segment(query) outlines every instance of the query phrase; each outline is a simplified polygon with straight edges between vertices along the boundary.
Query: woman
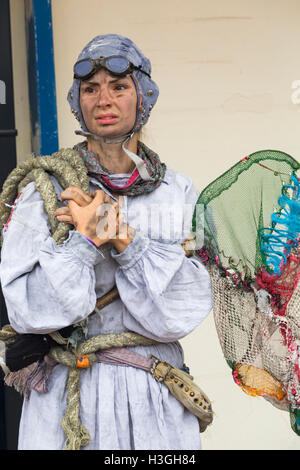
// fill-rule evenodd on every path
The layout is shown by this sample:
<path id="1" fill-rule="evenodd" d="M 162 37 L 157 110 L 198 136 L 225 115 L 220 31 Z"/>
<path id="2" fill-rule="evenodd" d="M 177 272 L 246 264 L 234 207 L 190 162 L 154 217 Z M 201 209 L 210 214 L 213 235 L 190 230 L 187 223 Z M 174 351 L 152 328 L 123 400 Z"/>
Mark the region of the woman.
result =
<path id="1" fill-rule="evenodd" d="M 195 205 L 199 194 L 190 179 L 166 167 L 155 153 L 138 140 L 139 133 L 158 97 L 158 88 L 151 78 L 151 63 L 129 39 L 116 35 L 105 35 L 94 38 L 83 50 L 74 67 L 74 81 L 67 98 L 82 128 L 78 133 L 88 138 L 75 147 L 84 160 L 90 176 L 90 194 L 72 186 L 61 192 L 60 198 L 65 204 L 54 213 L 58 220 L 71 223 L 74 227 L 63 245 L 56 245 L 49 231 L 49 225 L 41 197 L 33 183 L 28 184 L 20 196 L 4 232 L 1 269 L 1 280 L 11 326 L 19 333 L 46 334 L 74 324 L 88 318 L 88 337 L 106 333 L 135 332 L 160 343 L 155 345 L 130 347 L 132 351 L 148 357 L 152 354 L 178 368 L 183 367 L 183 351 L 178 341 L 199 325 L 211 309 L 210 284 L 208 273 L 200 262 L 193 258 L 187 258 L 181 245 L 191 224 L 192 211 L 185 210 Z M 98 362 L 82 374 L 80 385 L 80 418 L 90 435 L 90 442 L 84 449 L 201 449 L 198 419 L 172 396 L 164 385 L 156 382 L 150 374 L 138 368 Z M 24 402 L 19 435 L 19 449 L 63 449 L 65 439 L 61 423 L 66 406 L 66 384 L 68 368 L 57 364 L 50 375 L 47 393 L 31 392 L 30 399 Z M 121 298 L 104 308 L 100 314 L 92 313 L 97 299 L 112 289 L 116 283 Z M 174 208 L 168 224 L 160 227 L 165 220 L 165 209 Z M 110 223 L 121 211 L 123 219 L 117 224 Z"/>

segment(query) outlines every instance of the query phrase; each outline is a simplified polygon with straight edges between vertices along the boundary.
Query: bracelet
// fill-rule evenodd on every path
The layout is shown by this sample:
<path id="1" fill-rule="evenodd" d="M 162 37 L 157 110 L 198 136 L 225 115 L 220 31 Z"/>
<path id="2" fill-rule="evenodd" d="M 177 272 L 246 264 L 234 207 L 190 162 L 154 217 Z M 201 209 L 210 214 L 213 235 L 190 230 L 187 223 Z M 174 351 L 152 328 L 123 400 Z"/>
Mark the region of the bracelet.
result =
<path id="1" fill-rule="evenodd" d="M 99 249 L 99 248 L 92 240 L 85 236 L 86 235 L 81 234 L 82 236 L 92 244 L 96 247 L 95 248 Z"/>

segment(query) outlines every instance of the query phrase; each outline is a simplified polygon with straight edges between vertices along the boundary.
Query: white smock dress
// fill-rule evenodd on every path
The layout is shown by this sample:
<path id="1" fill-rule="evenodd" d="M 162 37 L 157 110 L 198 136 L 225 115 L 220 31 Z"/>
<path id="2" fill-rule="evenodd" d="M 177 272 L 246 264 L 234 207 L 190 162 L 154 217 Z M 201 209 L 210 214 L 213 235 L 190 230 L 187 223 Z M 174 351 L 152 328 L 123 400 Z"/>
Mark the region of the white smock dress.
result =
<path id="1" fill-rule="evenodd" d="M 88 325 L 88 337 L 96 335 L 132 331 L 160 342 L 160 345 L 131 347 L 131 349 L 147 357 L 152 354 L 180 369 L 184 364 L 183 350 L 178 340 L 193 331 L 211 311 L 211 291 L 209 275 L 199 259 L 186 257 L 181 244 L 190 231 L 193 210 L 199 194 L 188 177 L 167 168 L 162 184 L 152 192 L 134 197 L 124 197 L 122 210 L 129 225 L 136 229 L 136 235 L 124 252 L 119 253 L 109 244 L 103 245 L 102 250 L 97 249 L 76 230 L 71 230 L 68 239 L 61 245 L 57 245 L 50 234 L 50 226 L 41 197 L 33 182 L 27 185 L 17 200 L 4 233 L 0 277 L 10 323 L 17 332 L 43 334 L 57 330 L 85 319 L 95 308 L 96 300 L 117 285 L 120 298 L 104 308 L 101 316 L 97 313 L 91 314 Z M 157 382 L 148 372 L 129 366 L 95 363 L 91 368 L 82 371 L 80 382 L 80 420 L 90 433 L 90 442 L 84 450 L 160 450 L 201 449 L 198 419 L 172 396 L 165 385 Z M 59 364 L 52 370 L 46 394 L 31 391 L 29 400 L 24 399 L 19 432 L 19 450 L 59 450 L 64 448 L 65 438 L 61 423 L 66 408 L 68 368 Z M 105 189 L 96 179 L 90 177 L 90 190 Z M 58 195 L 62 190 L 52 176 Z"/>

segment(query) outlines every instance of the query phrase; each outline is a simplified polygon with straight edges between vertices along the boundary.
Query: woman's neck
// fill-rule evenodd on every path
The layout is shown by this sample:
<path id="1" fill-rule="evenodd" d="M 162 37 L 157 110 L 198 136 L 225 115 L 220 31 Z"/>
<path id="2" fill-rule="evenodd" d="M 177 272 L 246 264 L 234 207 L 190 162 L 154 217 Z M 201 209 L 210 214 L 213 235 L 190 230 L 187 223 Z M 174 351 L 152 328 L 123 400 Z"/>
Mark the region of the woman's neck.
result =
<path id="1" fill-rule="evenodd" d="M 106 168 L 113 173 L 130 173 L 134 170 L 135 166 L 134 162 L 130 158 L 124 151 L 122 148 L 122 143 L 114 144 L 109 144 L 99 141 L 95 140 L 88 136 L 88 144 L 87 148 L 95 154 L 100 164 Z M 137 152 L 138 135 L 134 134 L 132 138 L 126 143 L 126 148 L 132 152 L 136 154 Z"/>

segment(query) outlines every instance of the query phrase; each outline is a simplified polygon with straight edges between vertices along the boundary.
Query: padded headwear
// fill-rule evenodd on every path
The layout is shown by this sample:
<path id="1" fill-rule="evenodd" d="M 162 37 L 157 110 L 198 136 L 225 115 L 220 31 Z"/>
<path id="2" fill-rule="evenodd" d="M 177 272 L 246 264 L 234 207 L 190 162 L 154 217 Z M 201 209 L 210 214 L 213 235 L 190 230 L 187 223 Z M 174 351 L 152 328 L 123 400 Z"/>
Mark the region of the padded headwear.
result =
<path id="1" fill-rule="evenodd" d="M 126 57 L 134 66 L 142 68 L 147 74 L 151 75 L 151 63 L 131 40 L 122 36 L 114 34 L 101 35 L 96 37 L 87 44 L 79 55 L 77 61 L 88 58 L 95 59 L 102 57 L 107 57 L 117 55 Z M 159 93 L 158 87 L 153 80 L 139 70 L 135 70 L 131 75 L 136 87 L 137 99 L 137 107 L 136 120 L 133 128 L 130 133 L 138 132 L 148 120 L 151 111 L 157 100 Z M 68 93 L 68 101 L 71 107 L 72 112 L 80 123 L 82 131 L 89 132 L 85 124 L 80 107 L 80 79 L 74 79 L 73 84 Z"/>

